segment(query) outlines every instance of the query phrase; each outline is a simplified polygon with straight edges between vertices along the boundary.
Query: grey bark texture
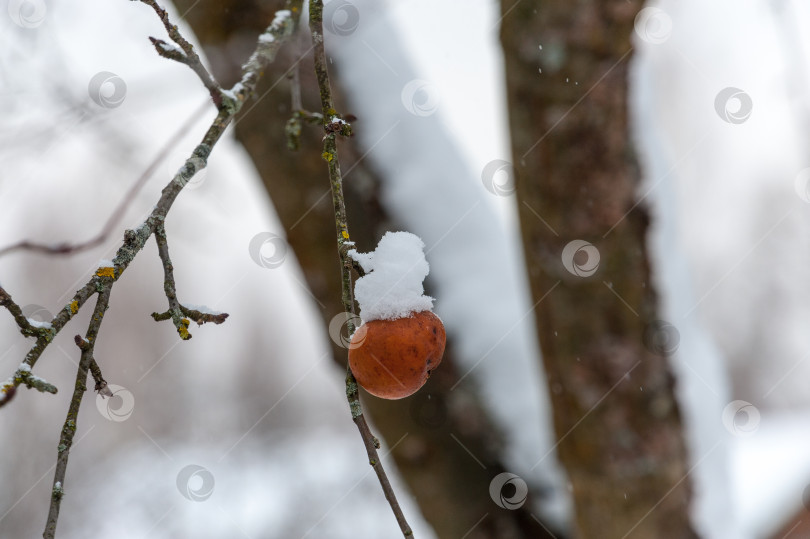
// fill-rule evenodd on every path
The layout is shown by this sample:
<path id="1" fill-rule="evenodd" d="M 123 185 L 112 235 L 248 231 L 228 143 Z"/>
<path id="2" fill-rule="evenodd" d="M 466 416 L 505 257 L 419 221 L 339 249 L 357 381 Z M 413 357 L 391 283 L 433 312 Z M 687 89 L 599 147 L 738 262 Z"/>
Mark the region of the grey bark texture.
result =
<path id="1" fill-rule="evenodd" d="M 575 508 L 574 535 L 585 538 L 663 537 L 684 538 L 696 536 L 689 521 L 690 479 L 681 421 L 667 357 L 644 339 L 656 327 L 657 299 L 651 281 L 646 242 L 648 219 L 645 209 L 636 203 L 640 176 L 628 128 L 628 78 L 634 19 L 643 2 L 583 0 L 574 4 L 561 0 L 538 2 L 502 0 L 501 36 L 506 66 L 507 90 L 516 192 L 524 246 L 542 351 L 552 402 L 559 457 L 571 482 Z M 564 249 L 574 239 L 590 243 L 595 249 L 585 246 Z"/>

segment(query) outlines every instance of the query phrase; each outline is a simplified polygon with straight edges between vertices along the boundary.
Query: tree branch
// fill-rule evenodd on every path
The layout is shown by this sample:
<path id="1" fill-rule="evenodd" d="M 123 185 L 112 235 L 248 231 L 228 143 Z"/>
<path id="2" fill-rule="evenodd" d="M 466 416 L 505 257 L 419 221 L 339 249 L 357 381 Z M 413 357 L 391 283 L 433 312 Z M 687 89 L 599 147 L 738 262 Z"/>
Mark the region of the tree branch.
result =
<path id="1" fill-rule="evenodd" d="M 181 313 L 199 325 L 210 322 L 218 325 L 224 322 L 229 317 L 229 313 L 219 313 L 207 312 L 200 310 L 201 307 L 196 309 L 188 306 L 186 306 L 181 303 L 179 306 Z M 157 321 L 169 320 L 172 316 L 171 311 L 168 310 L 162 313 L 152 313 L 153 319 Z"/>
<path id="2" fill-rule="evenodd" d="M 109 280 L 102 287 L 84 339 L 77 335 L 76 340 L 77 344 L 81 350 L 81 357 L 78 368 L 74 391 L 69 407 L 66 419 L 62 429 L 59 444 L 57 450 L 57 461 L 52 490 L 50 507 L 43 536 L 44 539 L 54 539 L 56 527 L 64 491 L 65 478 L 70 450 L 77 427 L 77 420 L 82 398 L 86 389 L 86 382 L 90 365 L 93 361 L 93 350 L 103 318 L 105 312 L 108 306 L 113 281 Z"/>
<path id="3" fill-rule="evenodd" d="M 85 286 L 78 290 L 71 300 L 50 322 L 49 332 L 37 336 L 35 345 L 29 351 L 15 374 L 0 387 L 0 407 L 8 403 L 14 396 L 19 385 L 24 383 L 29 387 L 36 387 L 28 384 L 24 378 L 17 375 L 25 370 L 29 372 L 35 366 L 36 362 L 53 339 L 91 296 L 96 293 L 97 289 L 101 284 L 98 276 L 94 276 Z M 53 391 L 47 390 L 48 392 L 57 393 L 54 386 Z M 6 295 L 10 301 L 10 296 Z"/>
<path id="4" fill-rule="evenodd" d="M 104 289 L 104 279 L 111 278 L 110 287 L 117 280 L 144 246 L 147 240 L 164 221 L 175 200 L 183 188 L 199 170 L 205 167 L 211 151 L 244 103 L 252 95 L 265 67 L 274 60 L 279 47 L 292 35 L 295 23 L 291 12 L 300 12 L 303 0 L 291 0 L 286 3 L 289 9 L 279 11 L 265 32 L 260 36 L 256 49 L 244 67 L 242 81 L 229 91 L 223 91 L 225 106 L 221 108 L 200 142 L 182 167 L 163 189 L 160 197 L 151 214 L 135 229 L 125 231 L 124 240 L 113 261 L 112 267 L 100 267 L 92 278 L 76 293 L 72 299 L 51 321 L 49 331 L 38 334 L 36 343 L 24 358 L 23 363 L 32 369 L 52 340 L 90 297 Z M 33 388 L 26 380 L 32 380 L 26 375 L 19 369 L 0 388 L 0 407 L 8 403 L 16 393 L 16 389 L 21 383 Z M 6 292 L 3 305 L 8 308 L 10 297 Z M 206 319 L 205 314 L 198 311 L 197 320 Z M 153 1 L 141 0 L 149 5 L 158 6 Z M 209 315 L 219 319 L 221 315 Z M 169 32 L 177 32 L 176 28 Z"/>
<path id="5" fill-rule="evenodd" d="M 162 56 L 188 65 L 198 77 L 209 92 L 214 103 L 218 109 L 222 109 L 224 105 L 223 100 L 223 90 L 214 78 L 205 67 L 193 47 L 180 33 L 177 26 L 172 24 L 165 9 L 158 5 L 155 0 L 141 0 L 141 2 L 152 7 L 163 23 L 170 37 L 180 48 L 180 50 L 163 41 L 155 38 L 149 37 L 157 52 Z"/>
<path id="6" fill-rule="evenodd" d="M 35 327 L 27 317 L 23 314 L 19 305 L 13 300 L 8 292 L 0 285 L 0 306 L 6 307 L 6 308 L 13 317 L 20 329 L 20 332 L 26 337 L 44 335 L 42 331 L 44 329 L 42 325 Z"/>
<path id="7" fill-rule="evenodd" d="M 188 329 L 189 319 L 183 317 L 177 297 L 176 290 L 176 286 L 173 274 L 173 266 L 169 255 L 168 244 L 164 227 L 160 222 L 155 232 L 155 238 L 157 243 L 159 255 L 163 265 L 164 271 L 164 291 L 169 303 L 169 308 L 168 312 L 182 340 L 187 340 L 193 338 Z M 157 321 L 156 313 L 153 313 L 153 317 Z"/>
<path id="8" fill-rule="evenodd" d="M 344 310 L 348 313 L 355 314 L 351 279 L 352 261 L 347 252 L 350 245 L 347 220 L 336 141 L 336 134 L 344 134 L 342 126 L 334 128 L 335 119 L 348 126 L 337 114 L 333 106 L 323 40 L 323 0 L 309 0 L 310 26 L 314 47 L 315 71 L 319 86 L 323 116 L 324 140 L 323 157 L 328 166 L 335 217 L 338 250 L 341 263 L 342 295 Z M 370 464 L 376 473 L 386 498 L 405 537 L 412 537 L 413 533 L 404 515 L 378 455 L 379 442 L 372 434 L 365 419 L 359 397 L 358 386 L 351 370 L 347 365 L 346 386 L 346 393 L 353 419 L 359 431 L 367 452 Z M 347 323 L 349 334 L 355 331 L 352 316 Z"/>
<path id="9" fill-rule="evenodd" d="M 188 330 L 189 320 L 183 316 L 188 316 L 192 318 L 200 325 L 207 322 L 213 322 L 220 325 L 229 315 L 225 313 L 205 313 L 185 307 L 178 302 L 175 281 L 173 274 L 173 266 L 169 255 L 167 238 L 163 224 L 160 224 L 155 232 L 155 236 L 158 247 L 159 255 L 163 264 L 164 272 L 164 290 L 169 303 L 169 309 L 163 313 L 152 313 L 152 317 L 156 321 L 171 319 L 177 329 L 178 333 L 183 340 L 191 340 L 192 336 Z"/>

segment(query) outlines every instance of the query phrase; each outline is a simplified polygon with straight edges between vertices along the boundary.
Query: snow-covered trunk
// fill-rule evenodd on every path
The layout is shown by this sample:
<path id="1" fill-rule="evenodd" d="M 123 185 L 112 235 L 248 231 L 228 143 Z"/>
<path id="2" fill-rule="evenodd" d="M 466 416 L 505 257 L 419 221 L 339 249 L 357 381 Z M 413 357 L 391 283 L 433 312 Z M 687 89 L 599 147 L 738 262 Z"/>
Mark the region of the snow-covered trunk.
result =
<path id="1" fill-rule="evenodd" d="M 666 110 L 668 101 L 673 97 L 667 89 L 662 73 L 654 68 L 657 44 L 636 37 L 637 54 L 635 58 L 631 81 L 631 109 L 635 142 L 644 179 L 639 194 L 650 208 L 652 217 L 648 242 L 652 261 L 653 281 L 661 296 L 661 318 L 665 320 L 672 356 L 672 367 L 677 379 L 676 391 L 682 411 L 691 464 L 691 476 L 694 490 L 692 516 L 697 530 L 702 537 L 722 539 L 746 537 L 737 529 L 737 521 L 733 516 L 729 469 L 728 433 L 722 424 L 723 409 L 729 402 L 729 382 L 725 363 L 710 336 L 697 318 L 688 316 L 699 299 L 694 292 L 680 229 L 686 210 L 680 207 L 675 183 L 683 180 L 677 166 L 678 158 L 671 154 L 668 134 L 678 128 L 659 113 Z"/>
<path id="2" fill-rule="evenodd" d="M 800 494 L 807 483 L 808 460 L 791 451 L 803 443 L 796 433 L 807 427 L 800 415 L 807 409 L 808 347 L 808 257 L 807 166 L 808 55 L 810 48 L 806 35 L 808 4 L 800 2 L 753 2 L 742 4 L 728 0 L 707 4 L 690 0 L 657 2 L 649 25 L 655 39 L 639 40 L 635 82 L 634 120 L 646 181 L 641 191 L 652 204 L 654 223 L 651 245 L 666 318 L 681 334 L 674 364 L 694 469 L 695 504 L 693 514 L 700 533 L 710 538 L 765 537 L 783 525 L 788 512 L 801 510 Z M 798 412 L 794 417 L 776 417 L 787 409 Z"/>

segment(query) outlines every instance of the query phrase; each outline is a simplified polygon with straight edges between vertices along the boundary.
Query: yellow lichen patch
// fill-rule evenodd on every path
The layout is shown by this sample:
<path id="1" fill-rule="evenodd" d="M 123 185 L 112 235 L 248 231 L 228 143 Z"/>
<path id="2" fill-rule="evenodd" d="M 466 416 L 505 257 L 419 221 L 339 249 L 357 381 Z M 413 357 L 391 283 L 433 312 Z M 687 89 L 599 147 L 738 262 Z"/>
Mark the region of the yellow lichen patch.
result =
<path id="1" fill-rule="evenodd" d="M 332 153 L 328 152 L 323 152 L 322 154 L 322 158 L 328 162 L 331 162 L 334 157 Z"/>
<path id="2" fill-rule="evenodd" d="M 69 305 L 70 311 L 72 315 L 75 315 L 78 311 L 79 308 L 77 300 L 73 300 Z"/>
<path id="3" fill-rule="evenodd" d="M 106 267 L 99 267 L 96 272 L 96 276 L 103 277 L 115 278 L 115 267 L 104 266 Z"/>
<path id="4" fill-rule="evenodd" d="M 343 238 L 348 240 L 349 239 L 349 235 L 347 231 L 343 230 L 342 232 L 342 236 Z"/>
<path id="5" fill-rule="evenodd" d="M 190 322 L 190 320 L 186 318 L 181 319 L 181 324 L 178 328 L 178 332 L 182 340 L 187 340 L 191 338 L 191 336 L 187 328 Z"/>

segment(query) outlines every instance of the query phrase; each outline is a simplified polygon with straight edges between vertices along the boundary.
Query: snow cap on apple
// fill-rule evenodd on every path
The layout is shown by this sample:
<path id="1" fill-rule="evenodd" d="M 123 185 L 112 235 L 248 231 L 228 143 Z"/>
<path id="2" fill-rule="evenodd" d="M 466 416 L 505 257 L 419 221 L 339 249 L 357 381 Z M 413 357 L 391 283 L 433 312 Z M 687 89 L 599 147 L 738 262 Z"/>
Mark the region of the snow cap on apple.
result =
<path id="1" fill-rule="evenodd" d="M 407 317 L 414 313 L 432 310 L 434 298 L 424 295 L 423 281 L 430 271 L 424 252 L 425 243 L 417 236 L 407 232 L 387 232 L 380 240 L 375 251 L 363 254 L 351 249 L 348 254 L 362 267 L 366 274 L 355 282 L 355 296 L 360 308 L 360 316 L 363 322 L 378 320 L 391 320 Z"/>

